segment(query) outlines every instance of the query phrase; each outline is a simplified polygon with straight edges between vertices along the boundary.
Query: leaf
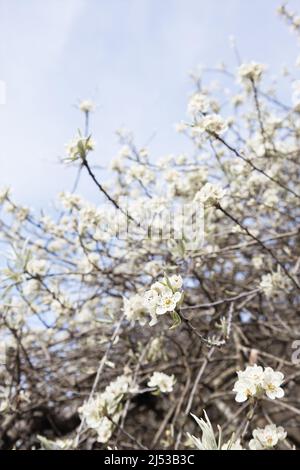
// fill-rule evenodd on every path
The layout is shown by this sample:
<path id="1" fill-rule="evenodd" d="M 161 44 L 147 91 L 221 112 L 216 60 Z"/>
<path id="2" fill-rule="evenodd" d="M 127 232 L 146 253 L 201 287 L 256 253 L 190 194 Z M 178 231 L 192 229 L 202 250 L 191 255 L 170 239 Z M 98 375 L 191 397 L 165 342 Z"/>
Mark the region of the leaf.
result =
<path id="1" fill-rule="evenodd" d="M 173 322 L 172 326 L 169 329 L 171 330 L 177 328 L 181 323 L 181 318 L 179 314 L 175 311 L 171 312 L 171 315 Z"/>

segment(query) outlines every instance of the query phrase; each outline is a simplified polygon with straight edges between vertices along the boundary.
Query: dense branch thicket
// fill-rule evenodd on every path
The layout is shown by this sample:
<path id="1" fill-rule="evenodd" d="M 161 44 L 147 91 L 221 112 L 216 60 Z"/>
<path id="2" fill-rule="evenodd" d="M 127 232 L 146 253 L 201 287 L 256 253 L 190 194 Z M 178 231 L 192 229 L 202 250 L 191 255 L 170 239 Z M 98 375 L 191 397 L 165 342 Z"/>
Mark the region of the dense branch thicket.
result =
<path id="1" fill-rule="evenodd" d="M 2 190 L 0 196 L 1 209 L 0 232 L 6 259 L 1 271 L 0 445 L 2 449 L 61 449 L 218 448 L 300 448 L 300 329 L 299 318 L 300 280 L 300 83 L 289 70 L 283 78 L 291 85 L 292 101 L 286 105 L 277 95 L 277 82 L 270 82 L 264 64 L 242 63 L 233 73 L 224 66 L 214 71 L 220 83 L 210 82 L 212 70 L 193 77 L 195 89 L 188 102 L 188 118 L 176 127 L 194 145 L 190 153 L 151 159 L 147 149 L 137 147 L 131 134 L 119 131 L 121 150 L 104 175 L 97 167 L 100 157 L 88 131 L 94 105 L 88 101 L 81 102 L 80 108 L 86 121 L 85 130 L 67 146 L 66 164 L 77 165 L 79 173 L 86 172 L 95 188 L 94 204 L 74 193 L 61 193 L 56 213 L 40 215 L 16 203 L 8 190 Z M 149 219 L 148 214 L 171 214 L 175 214 L 170 237 L 162 237 L 160 222 L 165 217 Z M 194 229 L 195 215 L 204 213 L 204 243 L 190 245 L 191 237 L 202 238 Z M 300 23 L 299 18 L 282 7 L 280 12 L 298 33 Z M 221 443 L 216 442 L 217 424 L 223 429 Z M 190 216 L 183 219 L 177 209 L 184 207 Z"/>

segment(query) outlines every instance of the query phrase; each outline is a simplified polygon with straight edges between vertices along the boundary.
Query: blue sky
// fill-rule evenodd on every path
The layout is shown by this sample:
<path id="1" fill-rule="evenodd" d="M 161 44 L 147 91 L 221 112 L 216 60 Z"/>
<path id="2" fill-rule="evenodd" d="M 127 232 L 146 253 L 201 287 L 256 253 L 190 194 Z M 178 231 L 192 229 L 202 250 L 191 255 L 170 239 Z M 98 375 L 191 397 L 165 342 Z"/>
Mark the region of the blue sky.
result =
<path id="1" fill-rule="evenodd" d="M 155 132 L 149 148 L 154 157 L 185 150 L 186 140 L 174 132 L 174 124 L 186 117 L 186 99 L 192 89 L 188 72 L 199 64 L 214 66 L 222 60 L 234 66 L 235 62 L 228 38 L 231 34 L 235 36 L 243 59 L 265 62 L 276 72 L 284 64 L 294 64 L 298 51 L 297 41 L 275 12 L 280 0 L 42 0 L 0 0 L 0 80 L 6 81 L 6 105 L 0 105 L 0 186 L 11 185 L 18 201 L 28 205 L 38 207 L 49 204 L 60 190 L 72 188 L 76 170 L 64 167 L 57 161 L 64 153 L 64 144 L 73 137 L 82 122 L 82 116 L 74 106 L 80 99 L 91 98 L 99 105 L 92 121 L 93 134 L 97 144 L 97 151 L 93 157 L 98 165 L 104 165 L 117 153 L 118 147 L 115 130 L 123 125 L 132 130 L 139 145 L 144 146 Z M 82 178 L 78 191 L 95 200 L 95 191 L 88 179 Z M 290 1 L 291 7 L 297 7 L 297 1 Z"/>

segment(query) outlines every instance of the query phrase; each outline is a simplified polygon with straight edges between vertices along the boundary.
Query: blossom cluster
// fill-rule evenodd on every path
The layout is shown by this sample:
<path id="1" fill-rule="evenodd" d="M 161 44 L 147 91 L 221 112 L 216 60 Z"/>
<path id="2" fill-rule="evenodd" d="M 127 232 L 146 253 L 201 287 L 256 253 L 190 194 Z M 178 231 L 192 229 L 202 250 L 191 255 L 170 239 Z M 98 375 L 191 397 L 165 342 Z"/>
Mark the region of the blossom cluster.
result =
<path id="1" fill-rule="evenodd" d="M 97 441 L 103 443 L 108 441 L 113 431 L 115 425 L 120 418 L 122 409 L 121 402 L 125 394 L 129 393 L 132 382 L 131 376 L 127 375 L 122 375 L 108 385 L 103 392 L 97 394 L 81 406 L 78 410 L 79 414 L 86 424 L 86 425 L 97 433 Z"/>
<path id="2" fill-rule="evenodd" d="M 67 157 L 63 160 L 67 163 L 72 163 L 78 160 L 82 160 L 86 158 L 87 154 L 91 151 L 93 151 L 95 147 L 95 143 L 91 136 L 87 137 L 84 137 L 80 135 L 74 139 L 68 144 L 66 145 L 66 149 Z"/>
<path id="3" fill-rule="evenodd" d="M 245 63 L 240 66 L 238 70 L 238 75 L 242 83 L 243 82 L 251 80 L 254 82 L 258 82 L 262 77 L 265 67 L 263 64 L 260 64 L 253 61 L 249 63 Z"/>
<path id="4" fill-rule="evenodd" d="M 206 183 L 201 189 L 202 190 L 198 191 L 194 198 L 194 201 L 202 204 L 206 207 L 212 206 L 215 205 L 220 202 L 223 197 L 225 196 L 226 192 L 227 191 L 223 189 L 219 186 L 215 184 L 210 183 Z"/>
<path id="5" fill-rule="evenodd" d="M 197 122 L 196 130 L 201 133 L 206 131 L 207 132 L 211 134 L 214 134 L 219 135 L 224 133 L 227 129 L 227 124 L 220 115 L 216 114 L 209 114 L 207 115 L 206 115 Z"/>
<path id="6" fill-rule="evenodd" d="M 176 275 L 169 276 L 171 277 L 166 276 L 160 281 L 155 282 L 145 294 L 144 299 L 145 304 L 151 316 L 150 326 L 156 325 L 158 317 L 167 313 L 176 315 L 176 319 L 178 319 L 178 313 L 176 313 L 176 309 L 178 309 L 183 299 L 183 293 L 181 289 L 183 284 L 182 276 Z"/>
<path id="7" fill-rule="evenodd" d="M 277 427 L 275 424 L 270 424 L 262 428 L 258 428 L 254 430 L 252 434 L 253 438 L 249 443 L 249 448 L 252 450 L 256 450 L 273 449 L 278 443 L 286 438 L 287 434 L 282 426 Z"/>
<path id="8" fill-rule="evenodd" d="M 288 292 L 291 287 L 291 281 L 282 271 L 279 266 L 277 271 L 263 275 L 260 282 L 259 287 L 265 294 L 268 299 L 272 296 L 277 295 L 283 292 Z"/>
<path id="9" fill-rule="evenodd" d="M 233 390 L 236 394 L 235 400 L 238 402 L 244 402 L 249 399 L 258 398 L 256 399 L 262 398 L 265 394 L 269 399 L 282 398 L 284 395 L 284 390 L 281 388 L 284 378 L 283 372 L 275 371 L 270 367 L 264 368 L 255 364 L 252 366 L 247 366 L 245 370 L 237 372 L 238 380 L 235 382 Z"/>
<path id="10" fill-rule="evenodd" d="M 150 326 L 156 325 L 158 317 L 167 313 L 174 313 L 183 299 L 183 293 L 181 289 L 183 284 L 183 281 L 180 275 L 175 275 L 169 276 L 165 275 L 163 279 L 152 284 L 150 289 L 143 294 L 136 294 L 128 299 L 124 297 L 124 312 L 126 319 L 132 322 L 137 321 L 143 326 L 146 322 L 148 317 L 151 317 Z"/>

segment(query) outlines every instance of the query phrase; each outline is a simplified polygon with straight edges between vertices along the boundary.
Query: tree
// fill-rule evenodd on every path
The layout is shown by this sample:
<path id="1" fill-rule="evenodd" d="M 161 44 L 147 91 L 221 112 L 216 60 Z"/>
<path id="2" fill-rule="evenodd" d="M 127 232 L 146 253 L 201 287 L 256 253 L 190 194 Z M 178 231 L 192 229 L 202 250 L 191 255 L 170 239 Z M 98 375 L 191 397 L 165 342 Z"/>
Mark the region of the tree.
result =
<path id="1" fill-rule="evenodd" d="M 0 197 L 2 212 L 0 231 L 6 254 L 5 266 L 1 271 L 1 300 L 0 333 L 1 340 L 0 391 L 1 449 L 65 448 L 104 449 L 108 446 L 119 449 L 157 448 L 178 449 L 190 447 L 203 448 L 291 448 L 300 445 L 299 383 L 300 379 L 299 350 L 300 246 L 299 242 L 300 204 L 299 170 L 300 136 L 300 84 L 290 72 L 286 78 L 292 85 L 292 105 L 283 103 L 278 97 L 274 83 L 270 85 L 265 65 L 253 62 L 240 64 L 237 71 L 230 72 L 225 66 L 215 70 L 215 74 L 225 76 L 231 85 L 230 93 L 220 85 L 218 91 L 207 79 L 210 72 L 203 70 L 201 76 L 193 76 L 195 89 L 188 103 L 189 118 L 176 127 L 194 144 L 190 155 L 175 155 L 158 160 L 150 158 L 147 150 L 136 145 L 131 134 L 119 131 L 121 150 L 104 176 L 96 167 L 96 148 L 88 126 L 94 105 L 86 100 L 79 106 L 85 118 L 85 128 L 67 147 L 64 163 L 78 166 L 78 173 L 88 172 L 100 202 L 93 204 L 74 193 L 64 193 L 59 196 L 60 204 L 55 214 L 39 216 L 14 201 L 8 189 L 2 190 Z M 298 17 L 283 7 L 279 11 L 298 33 L 300 23 Z M 215 440 L 216 424 L 222 427 L 222 441 Z"/>

